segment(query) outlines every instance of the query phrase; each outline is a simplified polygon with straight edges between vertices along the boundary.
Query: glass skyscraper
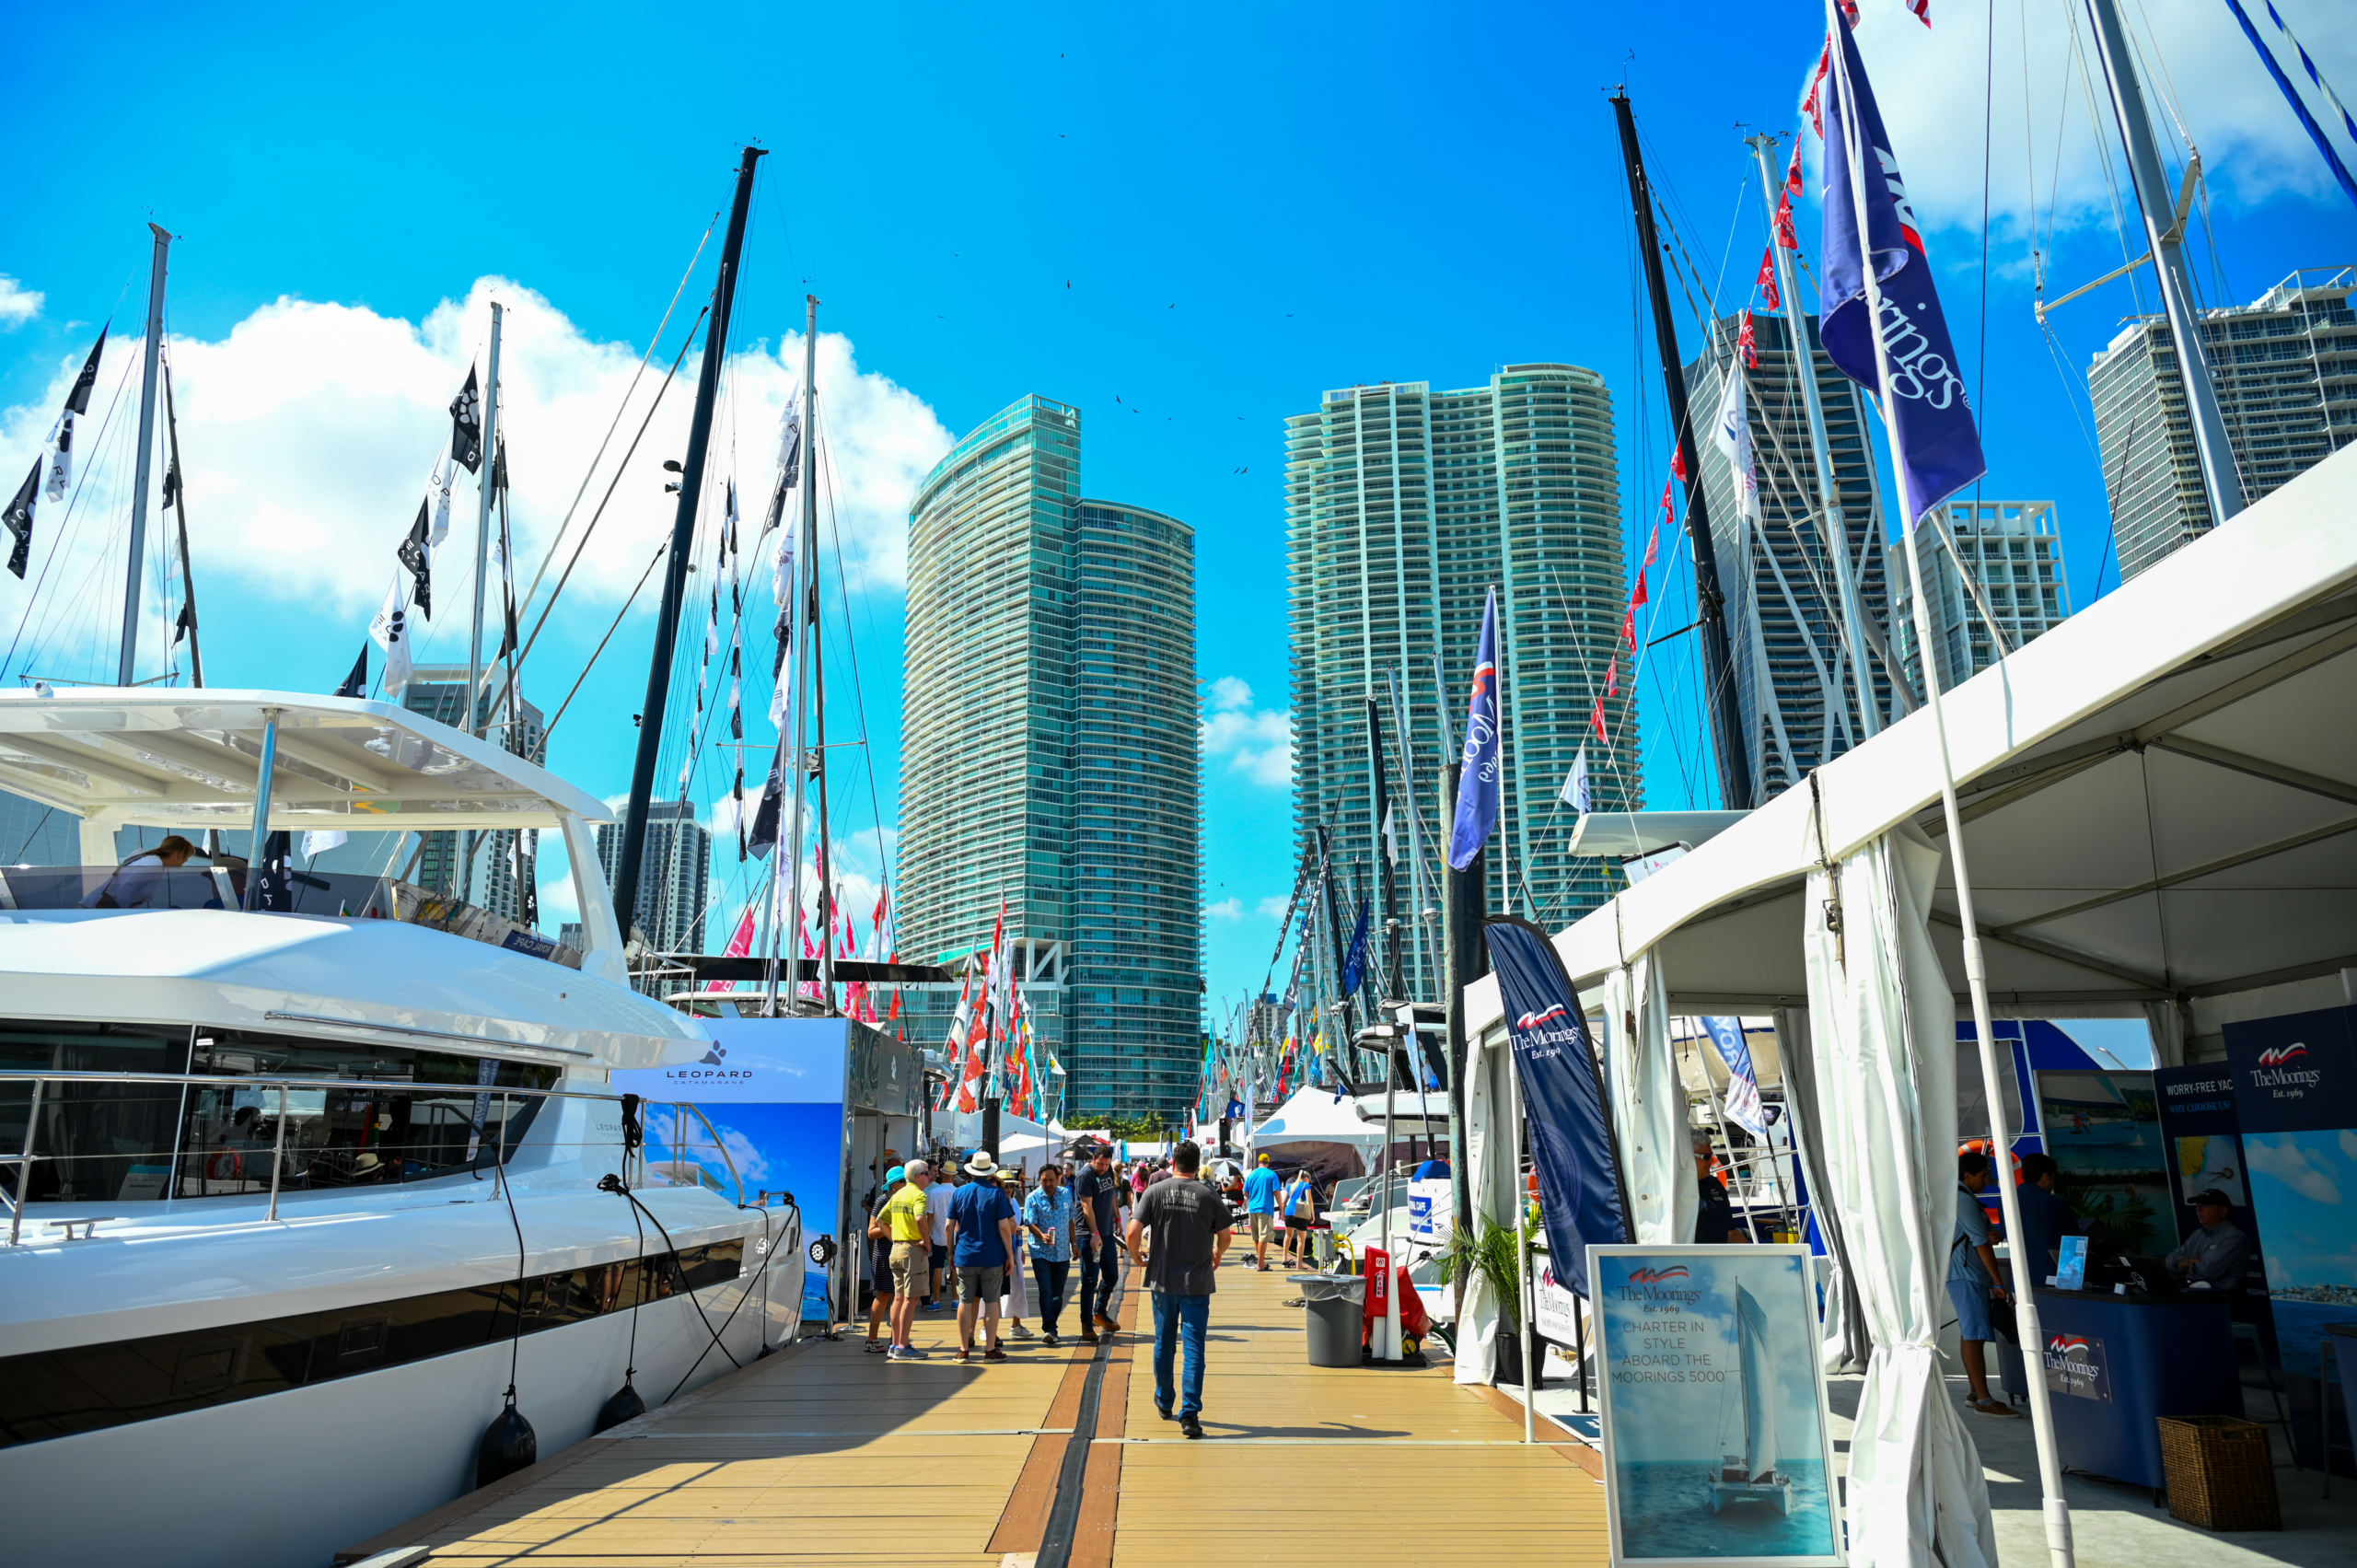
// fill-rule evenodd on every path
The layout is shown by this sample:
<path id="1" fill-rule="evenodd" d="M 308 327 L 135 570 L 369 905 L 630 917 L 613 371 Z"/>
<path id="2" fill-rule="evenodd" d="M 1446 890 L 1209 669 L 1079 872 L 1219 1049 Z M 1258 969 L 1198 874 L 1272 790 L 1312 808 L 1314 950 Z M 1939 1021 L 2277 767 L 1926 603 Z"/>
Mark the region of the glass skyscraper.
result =
<path id="1" fill-rule="evenodd" d="M 2357 437 L 2357 315 L 2350 306 L 2357 268 L 2295 272 L 2251 304 L 2202 311 L 2201 333 L 2223 419 L 2246 501 L 2254 503 Z M 2088 375 L 2122 581 L 2133 575 L 2212 527 L 2169 327 L 2164 316 L 2131 320 L 2093 361 Z"/>
<path id="2" fill-rule="evenodd" d="M 1942 689 L 1948 690 L 1994 663 L 2000 655 L 1988 623 L 1993 619 L 2009 652 L 2060 624 L 2072 611 L 2052 502 L 1976 502 L 1968 498 L 1949 501 L 1942 509 L 1948 535 L 1954 540 L 1970 582 L 1958 573 L 1957 561 L 1937 531 L 1926 527 L 1918 532 L 1916 548 L 1932 587 L 1931 618 Z M 1891 627 L 1908 679 L 1920 690 L 1922 679 L 1903 541 L 1888 545 L 1891 581 L 1899 586 Z M 1977 586 L 1987 612 L 1971 593 Z"/>
<path id="3" fill-rule="evenodd" d="M 1481 388 L 1435 392 L 1423 381 L 1329 390 L 1316 411 L 1288 418 L 1286 492 L 1296 835 L 1305 853 L 1326 826 L 1345 926 L 1354 893 L 1376 894 L 1366 697 L 1375 694 L 1381 716 L 1397 844 L 1403 959 L 1413 996 L 1437 1001 L 1437 927 L 1417 923 L 1408 852 L 1411 819 L 1389 683 L 1400 681 L 1429 877 L 1447 828 L 1437 820 L 1435 784 L 1445 755 L 1440 707 L 1458 743 L 1487 591 L 1497 588 L 1501 609 L 1499 659 L 1506 776 L 1488 865 L 1488 907 L 1563 925 L 1610 895 L 1618 868 L 1567 854 L 1574 812 L 1559 799 L 1578 752 L 1585 746 L 1595 810 L 1635 809 L 1643 805 L 1633 683 L 1624 646 L 1618 692 L 1604 695 L 1626 603 L 1623 545 L 1610 397 L 1599 374 L 1572 365 L 1508 365 Z M 1603 697 L 1608 747 L 1591 729 L 1592 705 Z"/>
<path id="4" fill-rule="evenodd" d="M 1079 412 L 1069 406 L 1030 396 L 1001 412 L 960 441 L 924 481 L 911 505 L 900 808 L 900 949 L 914 960 L 954 963 L 988 946 L 1004 900 L 1034 1032 L 1065 1069 L 1064 1114 L 1173 1110 L 1192 1101 L 1201 1047 L 1200 741 L 1194 662 L 1192 530 L 1161 513 L 1082 496 Z M 911 1039 L 939 1045 L 957 991 L 924 986 L 908 993 Z"/>

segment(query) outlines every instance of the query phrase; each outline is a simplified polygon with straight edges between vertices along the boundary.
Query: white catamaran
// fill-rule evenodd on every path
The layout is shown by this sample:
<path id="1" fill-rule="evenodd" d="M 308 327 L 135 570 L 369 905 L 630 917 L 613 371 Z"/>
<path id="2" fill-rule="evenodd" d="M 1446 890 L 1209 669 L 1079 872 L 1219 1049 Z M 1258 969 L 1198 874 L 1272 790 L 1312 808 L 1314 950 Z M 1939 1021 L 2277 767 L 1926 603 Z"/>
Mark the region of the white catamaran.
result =
<path id="1" fill-rule="evenodd" d="M 695 1061 L 710 1048 L 700 1024 L 632 990 L 589 824 L 610 816 L 599 801 L 491 742 L 382 703 L 250 691 L 99 688 L 0 693 L 0 785 L 80 819 L 85 866 L 0 870 L 0 1499 L 13 1562 L 310 1563 L 440 1504 L 536 1451 L 546 1455 L 760 1355 L 794 1331 L 801 1286 L 799 1219 L 792 1208 L 748 1206 L 719 1143 L 679 1186 L 642 1160 L 635 1133 L 648 1109 L 609 1087 L 610 1070 Z M 580 952 L 389 876 L 325 875 L 188 855 L 117 868 L 116 830 L 141 825 L 191 836 L 250 821 L 259 844 L 275 829 L 377 830 L 391 854 L 415 830 L 540 830 L 563 836 L 586 931 Z"/>

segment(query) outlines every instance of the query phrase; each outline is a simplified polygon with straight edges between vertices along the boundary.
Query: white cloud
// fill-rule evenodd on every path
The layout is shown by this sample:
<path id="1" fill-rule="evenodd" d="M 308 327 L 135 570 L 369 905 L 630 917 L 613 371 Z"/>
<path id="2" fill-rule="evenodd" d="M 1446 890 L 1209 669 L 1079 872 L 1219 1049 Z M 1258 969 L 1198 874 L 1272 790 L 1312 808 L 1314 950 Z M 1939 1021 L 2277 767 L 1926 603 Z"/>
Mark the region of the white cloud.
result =
<path id="1" fill-rule="evenodd" d="M 1938 0 L 1928 30 L 1896 0 L 1865 0 L 1858 41 L 1915 207 L 1934 226 L 1977 230 L 1981 215 L 1983 98 L 1991 92 L 1989 170 L 1991 219 L 2003 234 L 2024 235 L 2034 179 L 2038 229 L 2050 205 L 2061 228 L 2111 223 L 2112 198 L 2104 169 L 2115 168 L 2132 249 L 2142 250 L 2141 219 L 2124 183 L 2126 166 L 2084 11 L 2075 4 L 1971 6 Z M 2329 174 L 2227 7 L 2212 0 L 2144 0 L 2123 9 L 2135 40 L 2155 130 L 2165 150 L 2177 145 L 2171 100 L 2202 157 L 2216 196 L 2241 206 L 2285 192 L 2322 195 L 2331 189 Z M 2330 0 L 2277 0 L 2328 81 L 2357 80 L 2357 31 Z M 1995 16 L 1993 86 L 1984 73 L 1986 17 Z M 2258 6 L 2252 7 L 2261 33 L 2291 57 Z M 2096 94 L 2092 127 L 2084 80 Z M 2165 153 L 2174 178 L 2181 150 Z M 1798 93 L 1813 58 L 1794 73 Z M 2085 279 L 2056 280 L 2063 289 Z"/>
<path id="2" fill-rule="evenodd" d="M 1202 745 L 1206 757 L 1225 757 L 1231 771 L 1243 773 L 1258 784 L 1283 788 L 1292 783 L 1292 739 L 1288 712 L 1282 710 L 1256 710 L 1250 687 L 1238 678 L 1224 677 L 1211 682 L 1209 696 L 1211 711 L 1202 725 Z"/>
<path id="3" fill-rule="evenodd" d="M 624 402 L 641 351 L 589 337 L 548 299 L 511 280 L 485 278 L 414 322 L 354 305 L 283 298 L 256 309 L 216 342 L 176 336 L 169 345 L 198 575 L 334 604 L 358 620 L 375 610 L 394 577 L 394 553 L 448 439 L 447 404 L 487 347 L 491 301 L 504 304 L 500 426 L 509 452 L 519 580 L 530 580 L 620 406 L 624 409 L 611 446 L 581 502 L 575 538 L 604 493 L 679 344 L 674 334 Z M 951 438 L 923 400 L 882 376 L 859 369 L 849 340 L 822 332 L 818 347 L 820 425 L 830 446 L 819 470 L 821 528 L 837 518 L 852 587 L 897 587 L 905 576 L 907 499 Z M 626 468 L 566 592 L 569 605 L 616 605 L 637 583 L 675 514 L 661 462 L 683 456 L 696 368 L 691 353 Z M 800 374 L 800 337 L 732 354 L 702 509 L 707 535 L 719 516 L 723 482 L 733 473 L 749 526 L 757 530 L 773 479 L 777 419 Z M 76 593 L 108 551 L 106 520 L 126 513 L 136 400 L 137 339 L 110 340 L 84 440 L 89 478 L 48 592 Z M 418 642 L 421 661 L 441 656 L 464 637 L 462 585 L 472 574 L 476 481 L 461 472 L 453 498 L 451 536 L 434 560 L 442 615 Z M 0 413 L 0 458 L 9 472 L 31 461 L 82 359 L 77 349 L 35 401 Z M 61 505 L 37 514 L 33 562 L 39 567 L 65 510 Z M 12 581 L 0 587 L 0 612 L 31 590 Z M 148 621 L 160 648 L 168 608 L 156 606 Z M 119 395 L 105 438 L 96 427 Z"/>
<path id="4" fill-rule="evenodd" d="M 2256 1135 L 2246 1139 L 2246 1158 L 2253 1173 L 2268 1176 L 2304 1197 L 2319 1203 L 2337 1206 L 2343 1201 L 2334 1172 L 2328 1167 L 2321 1149 L 2312 1150 L 2303 1145 L 2298 1134 Z"/>
<path id="5" fill-rule="evenodd" d="M 41 292 L 26 288 L 12 277 L 0 273 L 0 331 L 12 330 L 28 322 L 41 311 L 45 296 Z"/>
<path id="6" fill-rule="evenodd" d="M 1242 905 L 1238 899 L 1231 897 L 1206 906 L 1205 914 L 1209 918 L 1234 922 L 1243 918 Z"/>
<path id="7" fill-rule="evenodd" d="M 1261 917 L 1273 920 L 1283 918 L 1291 902 L 1289 899 L 1278 896 L 1271 896 L 1261 899 L 1257 906 L 1257 912 Z"/>

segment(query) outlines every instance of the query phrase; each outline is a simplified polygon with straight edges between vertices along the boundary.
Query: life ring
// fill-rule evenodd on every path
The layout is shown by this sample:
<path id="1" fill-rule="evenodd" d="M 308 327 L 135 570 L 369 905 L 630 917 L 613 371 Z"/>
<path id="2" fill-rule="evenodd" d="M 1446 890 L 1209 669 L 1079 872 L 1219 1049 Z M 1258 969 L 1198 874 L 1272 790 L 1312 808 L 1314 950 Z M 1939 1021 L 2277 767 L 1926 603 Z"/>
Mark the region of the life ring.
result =
<path id="1" fill-rule="evenodd" d="M 226 1180 L 238 1179 L 242 1174 L 242 1156 L 236 1150 L 222 1148 L 215 1151 L 205 1158 L 204 1177 L 212 1180 Z"/>

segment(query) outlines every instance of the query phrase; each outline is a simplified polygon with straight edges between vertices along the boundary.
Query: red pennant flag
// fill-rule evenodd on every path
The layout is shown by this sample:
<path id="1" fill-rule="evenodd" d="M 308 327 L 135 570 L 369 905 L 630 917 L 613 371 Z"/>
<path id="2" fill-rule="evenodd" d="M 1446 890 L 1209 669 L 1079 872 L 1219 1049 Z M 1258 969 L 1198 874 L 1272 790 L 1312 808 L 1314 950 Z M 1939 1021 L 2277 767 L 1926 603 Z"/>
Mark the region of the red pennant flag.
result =
<path id="1" fill-rule="evenodd" d="M 1630 602 L 1631 609 L 1643 606 L 1649 602 L 1649 598 L 1644 568 L 1641 567 Z"/>
<path id="2" fill-rule="evenodd" d="M 1689 477 L 1684 457 L 1683 443 L 1674 446 L 1670 467 L 1673 476 L 1681 482 Z"/>
<path id="3" fill-rule="evenodd" d="M 1633 654 L 1636 648 L 1636 643 L 1633 629 L 1633 607 L 1624 612 L 1624 621 L 1622 635 Z"/>
<path id="4" fill-rule="evenodd" d="M 1781 197 L 1773 216 L 1773 230 L 1776 243 L 1783 249 L 1798 251 L 1799 248 L 1792 207 L 1792 193 L 1788 189 Z"/>
<path id="5" fill-rule="evenodd" d="M 1803 107 L 1809 118 L 1814 130 L 1821 141 L 1823 137 L 1822 107 L 1821 88 L 1829 69 L 1830 44 L 1832 40 L 1829 37 L 1807 89 Z"/>
<path id="6" fill-rule="evenodd" d="M 1752 313 L 1747 309 L 1742 312 L 1738 345 L 1744 355 L 1747 367 L 1756 370 L 1759 366 L 1759 360 Z"/>
<path id="7" fill-rule="evenodd" d="M 1648 541 L 1643 563 L 1643 567 L 1649 567 L 1657 562 L 1660 526 L 1657 522 L 1649 534 Z"/>
<path id="8" fill-rule="evenodd" d="M 1674 479 L 1665 481 L 1665 486 L 1660 506 L 1664 518 L 1674 521 L 1673 490 Z M 1656 533 L 1660 525 L 1656 524 Z"/>
<path id="9" fill-rule="evenodd" d="M 1784 182 L 1786 192 L 1793 197 L 1798 197 L 1804 194 L 1804 182 L 1801 146 L 1796 136 L 1794 145 Z"/>
<path id="10" fill-rule="evenodd" d="M 1608 664 L 1606 694 L 1609 696 L 1617 696 L 1618 687 L 1618 658 L 1617 654 Z"/>
<path id="11" fill-rule="evenodd" d="M 1928 29 L 1931 26 L 1928 11 L 1928 0 L 1906 0 L 1908 8 L 1920 18 Z"/>
<path id="12" fill-rule="evenodd" d="M 1595 701 L 1591 714 L 1591 722 L 1600 742 L 1608 747 L 1610 743 L 1605 722 L 1603 700 L 1600 696 Z"/>
<path id="13" fill-rule="evenodd" d="M 1855 0 L 1839 0 L 1844 16 L 1851 27 L 1854 29 L 1859 22 L 1859 10 Z M 1915 1 L 1910 0 L 1910 6 Z"/>
<path id="14" fill-rule="evenodd" d="M 1777 284 L 1771 248 L 1764 251 L 1759 273 L 1754 285 L 1764 294 L 1767 308 L 1782 309 L 1781 297 Z"/>

